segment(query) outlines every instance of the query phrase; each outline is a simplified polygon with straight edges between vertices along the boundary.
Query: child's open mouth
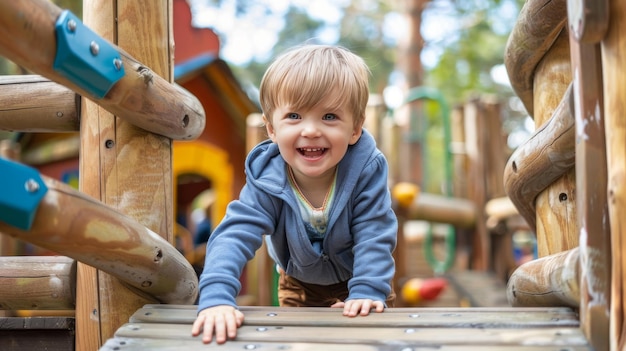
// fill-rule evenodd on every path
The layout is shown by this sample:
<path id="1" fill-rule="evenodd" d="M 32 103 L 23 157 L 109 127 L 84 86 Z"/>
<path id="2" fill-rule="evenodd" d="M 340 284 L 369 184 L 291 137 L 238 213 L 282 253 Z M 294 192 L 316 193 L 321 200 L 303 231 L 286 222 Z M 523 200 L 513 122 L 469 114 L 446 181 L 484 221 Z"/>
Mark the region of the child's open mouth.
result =
<path id="1" fill-rule="evenodd" d="M 298 148 L 298 152 L 302 155 L 306 157 L 318 157 L 322 155 L 326 152 L 327 148 Z"/>

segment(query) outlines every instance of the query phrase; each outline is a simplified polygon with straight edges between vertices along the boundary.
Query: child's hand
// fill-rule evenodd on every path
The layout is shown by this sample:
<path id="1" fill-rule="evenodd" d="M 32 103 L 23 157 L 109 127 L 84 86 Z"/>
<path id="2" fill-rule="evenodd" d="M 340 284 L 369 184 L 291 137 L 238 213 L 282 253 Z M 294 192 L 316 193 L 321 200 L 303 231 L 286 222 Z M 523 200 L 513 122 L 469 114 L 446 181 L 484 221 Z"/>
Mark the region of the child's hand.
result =
<path id="1" fill-rule="evenodd" d="M 197 336 L 203 333 L 202 342 L 206 344 L 210 343 L 215 333 L 215 339 L 217 344 L 223 344 L 229 339 L 236 338 L 237 328 L 241 326 L 245 317 L 242 312 L 232 306 L 224 305 L 209 308 L 202 310 L 198 315 L 192 327 L 192 336 Z"/>
<path id="2" fill-rule="evenodd" d="M 346 302 L 337 302 L 330 307 L 335 308 L 339 308 L 343 307 L 343 316 L 354 317 L 358 315 L 365 316 L 369 315 L 370 311 L 374 310 L 379 313 L 384 311 L 384 303 L 381 301 L 376 301 L 369 299 L 357 299 L 353 300 L 350 300 Z"/>

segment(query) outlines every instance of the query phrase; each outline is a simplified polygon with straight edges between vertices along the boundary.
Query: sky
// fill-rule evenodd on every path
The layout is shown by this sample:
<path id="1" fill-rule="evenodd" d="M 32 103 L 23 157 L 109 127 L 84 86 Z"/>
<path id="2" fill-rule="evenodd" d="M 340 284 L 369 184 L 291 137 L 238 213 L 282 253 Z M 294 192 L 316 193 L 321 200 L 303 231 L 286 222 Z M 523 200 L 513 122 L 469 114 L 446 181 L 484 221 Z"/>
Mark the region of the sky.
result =
<path id="1" fill-rule="evenodd" d="M 222 42 L 221 55 L 225 60 L 236 65 L 244 64 L 254 58 L 261 60 L 267 60 L 273 46 L 278 38 L 278 34 L 284 25 L 284 16 L 290 4 L 297 5 L 306 10 L 312 18 L 325 21 L 329 24 L 328 29 L 320 34 L 319 38 L 322 42 L 333 43 L 337 41 L 338 32 L 332 29 L 332 24 L 338 24 L 342 15 L 339 8 L 351 0 L 258 0 L 249 2 L 248 15 L 238 18 L 236 14 L 235 1 L 222 1 L 222 7 L 210 6 L 206 0 L 190 0 L 192 8 L 194 26 L 213 28 L 220 36 Z M 439 11 L 424 17 L 423 36 L 428 41 L 438 41 L 451 37 L 458 26 L 454 21 L 444 15 L 439 15 Z M 405 18 L 397 13 L 389 13 L 385 21 L 384 30 L 386 37 L 398 40 L 407 30 L 407 24 Z M 438 56 L 437 52 L 425 48 L 423 56 L 425 66 L 434 65 Z M 266 7 L 271 9 L 271 15 L 267 16 L 262 12 Z"/>
<path id="2" fill-rule="evenodd" d="M 236 17 L 235 1 L 222 1 L 222 7 L 209 6 L 205 0 L 190 0 L 193 16 L 193 25 L 200 27 L 209 27 L 214 29 L 220 36 L 222 42 L 221 57 L 227 61 L 237 65 L 246 63 L 252 59 L 267 60 L 273 46 L 278 41 L 278 34 L 284 25 L 284 15 L 289 7 L 290 3 L 298 5 L 307 10 L 310 16 L 317 19 L 322 19 L 330 23 L 338 23 L 342 15 L 336 6 L 342 4 L 346 0 L 259 0 L 250 2 L 247 15 L 243 17 Z M 333 42 L 337 35 L 328 31 L 321 36 L 328 42 Z M 269 17 L 264 12 L 267 8 L 271 9 Z"/>
<path id="3" fill-rule="evenodd" d="M 211 28 L 220 36 L 221 46 L 220 57 L 233 65 L 243 65 L 253 59 L 260 61 L 269 61 L 272 47 L 277 43 L 279 33 L 284 25 L 284 15 L 291 3 L 305 9 L 312 18 L 325 21 L 329 25 L 328 30 L 320 34 L 321 42 L 336 43 L 338 34 L 332 27 L 340 22 L 342 14 L 339 9 L 351 0 L 250 0 L 246 2 L 247 14 L 242 17 L 236 15 L 235 0 L 222 0 L 222 6 L 217 8 L 208 0 L 188 0 L 191 6 L 194 26 Z M 435 67 L 446 43 L 452 42 L 456 39 L 464 24 L 451 15 L 452 10 L 445 1 L 430 2 L 430 6 L 423 13 L 421 32 L 426 44 L 422 52 L 422 62 L 426 68 Z M 493 22 L 494 31 L 508 31 L 515 21 L 518 9 L 510 2 L 504 1 L 502 7 Z M 383 30 L 386 36 L 398 40 L 408 31 L 405 17 L 398 13 L 392 13 L 387 15 Z M 499 84 L 510 86 L 506 67 L 502 64 L 494 67 L 491 72 L 492 79 Z M 390 76 L 389 96 L 401 96 L 398 90 L 402 90 L 401 78 L 396 83 Z M 521 140 L 527 137 L 527 132 L 514 137 Z M 387 104 L 395 103 L 390 99 Z M 264 11 L 271 10 L 269 15 Z"/>

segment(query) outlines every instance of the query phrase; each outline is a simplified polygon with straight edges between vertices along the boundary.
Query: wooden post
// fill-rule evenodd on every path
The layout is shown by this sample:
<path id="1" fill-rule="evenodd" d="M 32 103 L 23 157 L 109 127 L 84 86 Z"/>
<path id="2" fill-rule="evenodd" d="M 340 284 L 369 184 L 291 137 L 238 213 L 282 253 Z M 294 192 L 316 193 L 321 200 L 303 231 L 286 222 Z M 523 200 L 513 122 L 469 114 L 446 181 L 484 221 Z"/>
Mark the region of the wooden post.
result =
<path id="1" fill-rule="evenodd" d="M 97 104 L 82 98 L 81 119 L 80 190 L 135 219 L 170 242 L 173 243 L 173 194 L 171 162 L 171 140 L 138 128 L 108 112 Z M 117 45 L 142 62 L 156 74 L 171 82 L 173 75 L 173 56 L 172 1 L 132 0 L 84 0 L 83 22 L 103 37 Z M 78 264 L 78 274 L 76 317 L 76 349 L 81 350 L 96 350 L 138 309 L 151 300 L 138 295 L 108 275 L 83 264 Z"/>
<path id="2" fill-rule="evenodd" d="M 624 322 L 626 315 L 625 303 L 626 295 L 625 291 L 626 273 L 626 231 L 624 223 L 624 213 L 626 213 L 626 157 L 624 145 L 626 138 L 626 120 L 622 114 L 626 109 L 626 101 L 624 97 L 626 93 L 626 66 L 623 59 L 626 55 L 626 39 L 623 34 L 626 30 L 626 5 L 623 1 L 611 0 L 609 4 L 610 17 L 608 32 L 602 43 L 603 88 L 604 94 L 605 130 L 607 151 L 608 185 L 607 191 L 611 236 L 612 261 L 610 315 L 610 333 L 609 337 L 611 350 L 623 350 L 626 346 L 626 326 Z"/>
<path id="3" fill-rule="evenodd" d="M 247 265 L 247 270 L 246 274 L 247 280 L 248 293 L 254 296 L 256 305 L 269 306 L 273 303 L 271 294 L 272 290 L 271 284 L 273 280 L 272 275 L 274 265 L 273 261 L 269 256 L 265 242 L 263 242 L 262 247 L 257 251 L 255 256 Z M 246 142 L 246 148 L 247 152 L 251 151 L 257 144 L 267 139 L 267 132 L 262 118 L 262 114 L 258 113 L 254 113 L 247 117 Z"/>
<path id="4" fill-rule="evenodd" d="M 488 132 L 483 128 L 485 116 L 484 107 L 477 99 L 467 103 L 464 108 L 465 149 L 469 165 L 468 180 L 468 184 L 472 184 L 468 189 L 468 197 L 480 211 L 476 211 L 475 220 L 476 226 L 474 236 L 472 240 L 472 253 L 471 264 L 473 269 L 484 271 L 490 268 L 490 253 L 491 249 L 486 227 L 486 217 L 483 210 L 487 201 L 486 197 L 487 191 L 486 186 L 485 161 L 485 147 L 484 143 L 486 139 L 485 133 Z"/>
<path id="5" fill-rule="evenodd" d="M 576 198 L 578 217 L 581 274 L 580 281 L 580 305 L 581 327 L 594 349 L 598 351 L 609 350 L 609 327 L 610 279 L 611 273 L 610 228 L 607 199 L 607 170 L 602 82 L 602 72 L 600 46 L 599 42 L 579 42 L 576 38 L 575 31 L 577 20 L 571 21 L 576 15 L 573 11 L 569 13 L 570 21 L 570 48 L 572 65 L 576 128 L 575 166 L 576 170 Z M 594 26 L 589 25 L 584 29 L 588 32 L 599 31 L 599 27 L 604 27 L 609 18 L 605 18 Z M 593 14 L 588 12 L 586 20 Z"/>
<path id="6" fill-rule="evenodd" d="M 540 257 L 568 250 L 578 246 L 578 229 L 576 215 L 575 192 L 575 169 L 573 168 L 536 197 L 537 222 L 536 230 L 538 245 L 538 253 Z M 548 121 L 563 98 L 572 79 L 569 50 L 569 40 L 567 30 L 563 30 L 537 67 L 534 76 L 534 116 L 535 124 L 538 128 Z"/>

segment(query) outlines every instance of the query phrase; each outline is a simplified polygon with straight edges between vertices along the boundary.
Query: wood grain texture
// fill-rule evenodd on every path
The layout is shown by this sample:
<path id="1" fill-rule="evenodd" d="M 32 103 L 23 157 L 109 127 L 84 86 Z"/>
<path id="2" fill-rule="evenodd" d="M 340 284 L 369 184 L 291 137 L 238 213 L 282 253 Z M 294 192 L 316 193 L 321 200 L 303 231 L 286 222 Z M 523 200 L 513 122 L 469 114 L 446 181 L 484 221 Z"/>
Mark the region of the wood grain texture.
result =
<path id="1" fill-rule="evenodd" d="M 532 231 L 537 227 L 535 198 L 551 184 L 575 166 L 575 139 L 574 98 L 571 86 L 565 92 L 561 101 L 554 110 L 550 119 L 537 129 L 529 139 L 517 148 L 509 159 L 504 171 L 504 182 L 505 190 L 519 212 L 528 223 Z"/>
<path id="2" fill-rule="evenodd" d="M 580 250 L 576 248 L 571 250 L 558 253 L 528 262 L 518 267 L 511 276 L 507 284 L 507 297 L 513 307 L 537 307 L 564 306 L 578 308 L 580 304 L 580 291 L 579 287 L 580 273 Z"/>
<path id="3" fill-rule="evenodd" d="M 58 256 L 8 256 L 0 258 L 0 309 L 7 310 L 40 310 L 44 309 L 57 310 L 73 310 L 75 306 L 76 268 L 76 261 L 68 257 Z"/>
<path id="4" fill-rule="evenodd" d="M 190 335 L 191 324 L 195 318 L 196 312 L 194 306 L 156 305 L 147 305 L 134 314 L 130 322 L 120 327 L 112 338 L 105 343 L 100 350 L 171 350 L 176 347 L 194 350 L 201 349 L 238 350 L 242 349 L 295 350 L 416 350 L 424 349 L 451 350 L 591 350 L 579 328 L 575 313 L 570 308 L 390 308 L 382 313 L 373 313 L 366 317 L 347 318 L 342 315 L 341 309 L 319 308 L 240 307 L 246 318 L 235 339 L 219 346 L 215 344 L 203 345 L 199 339 Z"/>
<path id="5" fill-rule="evenodd" d="M 567 0 L 529 0 L 524 4 L 506 45 L 504 61 L 513 88 L 516 94 L 522 101 L 527 111 L 531 116 L 535 115 L 534 106 L 538 106 L 534 100 L 534 91 L 543 91 L 534 83 L 535 70 L 544 57 L 552 48 L 553 44 L 566 26 L 567 20 Z"/>
<path id="6" fill-rule="evenodd" d="M 609 350 L 610 300 L 611 260 L 610 225 L 607 198 L 607 164 L 605 134 L 600 44 L 594 43 L 590 44 L 580 43 L 571 34 L 570 42 L 574 91 L 576 95 L 575 103 L 576 121 L 576 199 L 578 211 L 578 223 L 580 236 L 581 272 L 580 288 L 581 294 L 580 307 L 581 325 L 586 336 L 596 350 Z M 585 30 L 592 33 L 601 32 L 603 27 L 608 24 L 591 20 L 586 23 Z"/>
<path id="7" fill-rule="evenodd" d="M 125 74 L 109 91 L 103 99 L 96 99 L 78 85 L 54 70 L 53 64 L 57 50 L 54 25 L 62 10 L 48 0 L 34 0 L 29 2 L 15 1 L 0 1 L 0 46 L 0 54 L 28 69 L 67 87 L 84 97 L 92 99 L 112 113 L 143 129 L 175 139 L 189 140 L 197 138 L 205 128 L 205 112 L 198 99 L 180 86 L 170 83 L 171 73 L 166 69 L 171 61 L 168 40 L 170 36 L 168 27 L 160 29 L 156 22 L 149 23 L 144 19 L 155 19 L 154 13 L 150 13 L 150 9 L 156 6 L 146 6 L 141 10 L 134 10 L 135 19 L 126 17 L 133 13 L 122 7 L 124 2 L 114 6 L 118 12 L 120 24 L 130 26 L 136 25 L 142 28 L 119 28 L 119 38 L 126 38 L 131 43 L 116 43 L 115 39 L 90 22 L 88 14 L 84 16 L 85 24 L 105 39 L 116 45 L 122 59 Z M 142 46 L 153 48 L 153 53 L 148 55 L 137 55 L 133 51 Z M 159 63 L 154 58 L 165 54 L 168 58 Z M 106 15 L 110 10 L 94 15 L 99 16 Z M 87 6 L 83 6 L 87 13 L 92 9 Z M 162 45 L 152 45 L 159 39 Z M 132 21 L 137 24 L 128 25 Z"/>
<path id="8" fill-rule="evenodd" d="M 140 291 L 163 303 L 178 303 L 189 304 L 194 302 L 197 294 L 197 280 L 194 270 L 185 258 L 173 246 L 160 236 L 131 218 L 72 188 L 65 184 L 44 176 L 44 181 L 48 189 L 37 210 L 31 230 L 24 231 L 0 221 L 0 233 L 10 235 L 90 265 L 113 275 L 135 289 L 135 294 Z M 121 305 L 123 301 L 115 301 L 115 305 Z"/>
<path id="9" fill-rule="evenodd" d="M 24 75 L 22 76 L 0 76 L 0 129 L 22 132 L 74 132 L 79 130 L 79 98 L 75 92 L 59 84 L 41 76 L 33 75 Z"/>
<path id="10" fill-rule="evenodd" d="M 626 259 L 624 253 L 626 249 L 626 226 L 624 226 L 624 215 L 626 211 L 626 151 L 624 144 L 626 137 L 626 120 L 623 115 L 626 110 L 625 88 L 626 74 L 626 66 L 623 61 L 626 56 L 626 39 L 624 35 L 626 28 L 626 4 L 622 1 L 609 1 L 609 12 L 611 17 L 607 34 L 602 43 L 603 88 L 604 96 L 605 130 L 607 158 L 607 190 L 609 214 L 611 233 L 611 249 L 612 263 L 611 270 L 610 333 L 609 337 L 611 350 L 622 350 L 626 348 L 626 326 L 625 322 L 626 314 Z"/>

